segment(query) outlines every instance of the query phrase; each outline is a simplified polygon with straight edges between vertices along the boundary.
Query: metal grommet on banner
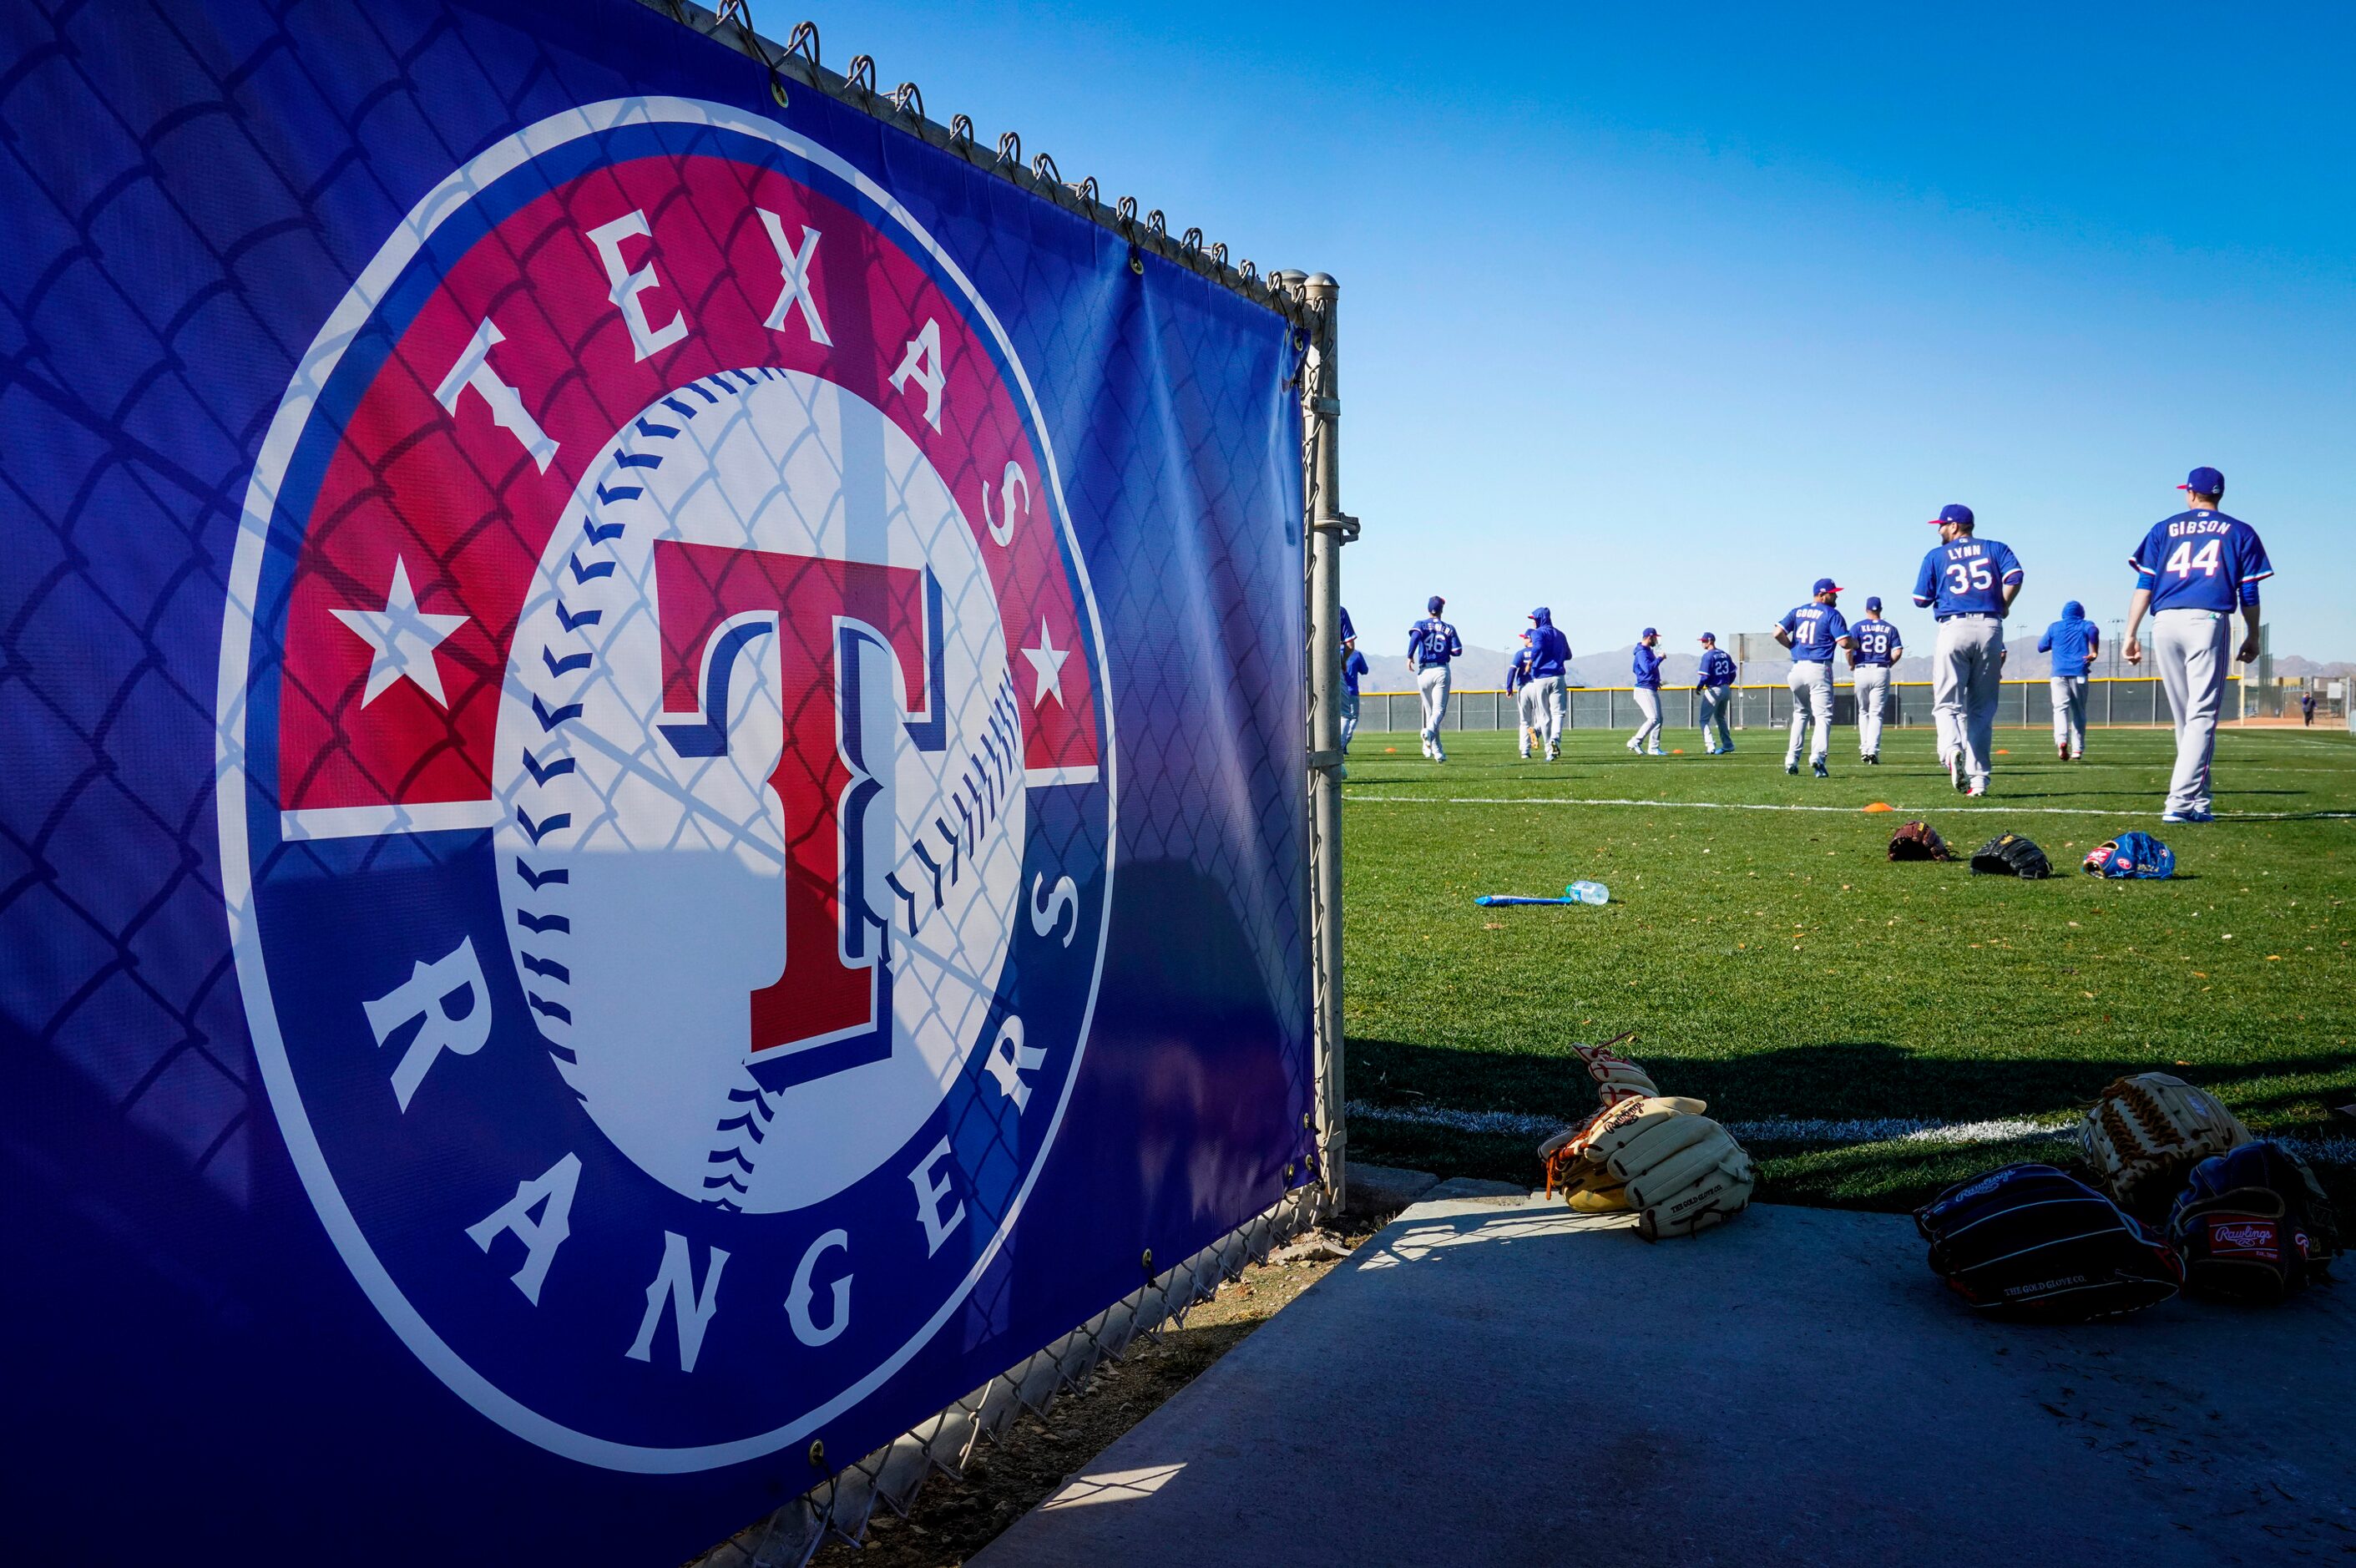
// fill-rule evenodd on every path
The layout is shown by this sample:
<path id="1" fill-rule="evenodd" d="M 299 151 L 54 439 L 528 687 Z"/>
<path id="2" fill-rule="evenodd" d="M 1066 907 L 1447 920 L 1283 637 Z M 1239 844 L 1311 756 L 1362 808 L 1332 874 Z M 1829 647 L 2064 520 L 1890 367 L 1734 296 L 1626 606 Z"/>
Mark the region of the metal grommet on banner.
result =
<path id="1" fill-rule="evenodd" d="M 1148 1279 L 1151 1278 L 1153 1271 L 1153 1251 L 1149 1247 L 1142 1251 L 1141 1258 L 1141 1266 Z"/>
<path id="2" fill-rule="evenodd" d="M 1130 243 L 1128 252 L 1128 265 L 1132 274 L 1141 276 L 1145 270 L 1142 252 L 1133 240 Z"/>
<path id="3" fill-rule="evenodd" d="M 825 1469 L 825 1453 L 822 1439 L 814 1439 L 810 1444 L 808 1453 L 809 1462 L 813 1468 Z"/>
<path id="4" fill-rule="evenodd" d="M 781 108 L 789 107 L 787 88 L 782 75 L 773 64 L 769 69 L 770 93 L 776 103 Z"/>

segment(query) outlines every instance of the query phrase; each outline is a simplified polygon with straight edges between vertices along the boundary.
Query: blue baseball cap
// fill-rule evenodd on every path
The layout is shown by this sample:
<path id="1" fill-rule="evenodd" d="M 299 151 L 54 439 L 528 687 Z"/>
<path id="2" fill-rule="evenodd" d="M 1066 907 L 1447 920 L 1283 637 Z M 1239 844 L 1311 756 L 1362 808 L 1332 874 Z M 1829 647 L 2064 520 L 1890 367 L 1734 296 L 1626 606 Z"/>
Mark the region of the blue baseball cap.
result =
<path id="1" fill-rule="evenodd" d="M 1651 638 L 1658 635 L 1657 628 L 1647 626 L 1643 631 L 1640 638 Z"/>
<path id="2" fill-rule="evenodd" d="M 1837 593 L 1845 591 L 1829 576 L 1816 579 L 1810 592 L 1815 595 L 1828 593 Z"/>
<path id="3" fill-rule="evenodd" d="M 1883 607 L 1883 602 L 1879 596 L 1868 596 L 1866 607 L 1869 610 L 1879 611 Z"/>
<path id="4" fill-rule="evenodd" d="M 1698 641 L 1714 644 L 1716 640 L 1714 632 L 1706 632 L 1700 635 Z"/>
<path id="5" fill-rule="evenodd" d="M 1934 526 L 1952 523 L 1966 526 L 1975 526 L 1975 518 L 1970 507 L 1956 504 L 1943 506 L 1938 516 L 1929 521 L 1930 524 Z"/>
<path id="6" fill-rule="evenodd" d="M 1437 615 L 1442 609 L 1445 601 L 1442 596 L 1435 594 L 1429 598 L 1427 607 L 1430 614 Z"/>
<path id="7" fill-rule="evenodd" d="M 2191 469 L 2186 483 L 2177 488 L 2189 492 L 2208 495 L 2221 495 L 2224 487 L 2224 478 L 2221 471 L 2210 467 L 2201 467 Z"/>

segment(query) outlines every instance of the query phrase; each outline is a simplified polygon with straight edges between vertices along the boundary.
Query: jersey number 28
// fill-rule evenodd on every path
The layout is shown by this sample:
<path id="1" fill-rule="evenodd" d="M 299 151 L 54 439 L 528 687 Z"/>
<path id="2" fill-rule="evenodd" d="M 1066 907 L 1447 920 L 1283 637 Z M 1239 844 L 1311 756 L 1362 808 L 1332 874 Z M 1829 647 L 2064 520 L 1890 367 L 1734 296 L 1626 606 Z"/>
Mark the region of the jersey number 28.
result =
<path id="1" fill-rule="evenodd" d="M 2179 542 L 2168 559 L 2164 570 L 2187 579 L 2196 569 L 2207 576 L 2213 576 L 2221 568 L 2222 540 L 2211 539 L 2196 553 L 2190 541 Z"/>
<path id="2" fill-rule="evenodd" d="M 1992 585 L 1993 578 L 1990 564 L 1986 559 L 1976 559 L 1968 562 L 1950 562 L 1945 568 L 1948 592 L 1960 595 L 1969 590 L 1987 590 Z"/>

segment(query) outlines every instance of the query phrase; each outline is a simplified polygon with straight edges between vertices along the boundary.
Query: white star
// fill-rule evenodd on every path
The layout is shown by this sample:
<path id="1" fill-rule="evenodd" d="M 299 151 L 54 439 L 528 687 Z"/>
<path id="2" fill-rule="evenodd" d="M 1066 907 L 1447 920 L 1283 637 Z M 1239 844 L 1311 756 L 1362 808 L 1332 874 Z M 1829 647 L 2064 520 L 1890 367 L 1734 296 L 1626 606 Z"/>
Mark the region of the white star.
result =
<path id="1" fill-rule="evenodd" d="M 372 648 L 373 656 L 362 701 L 363 708 L 402 679 L 409 679 L 442 707 L 448 707 L 434 653 L 435 648 L 469 618 L 465 616 L 428 614 L 420 610 L 403 562 L 398 555 L 384 610 L 337 609 L 330 612 Z"/>
<path id="2" fill-rule="evenodd" d="M 1065 703 L 1060 682 L 1060 670 L 1071 650 L 1055 649 L 1047 624 L 1043 617 L 1039 647 L 1020 649 L 1033 666 L 1036 682 L 1033 699 L 1034 709 L 1052 693 L 1060 706 Z"/>

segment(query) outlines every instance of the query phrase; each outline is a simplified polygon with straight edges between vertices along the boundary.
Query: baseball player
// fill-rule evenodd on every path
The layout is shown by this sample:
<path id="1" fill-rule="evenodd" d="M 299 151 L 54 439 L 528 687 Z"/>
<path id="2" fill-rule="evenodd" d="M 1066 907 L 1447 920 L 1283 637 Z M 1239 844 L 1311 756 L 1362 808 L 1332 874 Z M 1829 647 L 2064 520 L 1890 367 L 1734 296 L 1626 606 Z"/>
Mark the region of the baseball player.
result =
<path id="1" fill-rule="evenodd" d="M 1360 711 L 1360 678 L 1369 671 L 1370 667 L 1363 653 L 1358 650 L 1355 638 L 1353 634 L 1344 636 L 1343 642 L 1342 675 L 1343 684 L 1339 711 L 1342 750 L 1346 755 L 1359 722 Z"/>
<path id="2" fill-rule="evenodd" d="M 2015 553 L 2002 542 L 1976 537 L 1975 515 L 1966 505 L 1948 505 L 1930 522 L 1940 529 L 1941 542 L 1925 554 L 1913 594 L 1916 607 L 1933 609 L 1938 630 L 1933 662 L 1934 705 L 1942 757 L 1956 788 L 1976 798 L 1987 794 L 1993 751 L 1993 730 L 2004 656 L 2003 623 L 2024 579 Z"/>
<path id="3" fill-rule="evenodd" d="M 1428 618 L 1412 625 L 1408 634 L 1408 653 L 1410 668 L 1415 671 L 1421 700 L 1423 755 L 1430 760 L 1444 762 L 1446 757 L 1440 737 L 1451 688 L 1451 660 L 1462 656 L 1463 648 L 1456 628 L 1440 618 L 1445 600 L 1436 594 L 1428 600 Z"/>
<path id="4" fill-rule="evenodd" d="M 2312 727 L 2315 709 L 2315 693 L 2310 690 L 2301 693 L 2300 706 L 2303 721 L 2303 727 Z"/>
<path id="5" fill-rule="evenodd" d="M 1705 632 L 1698 639 L 1702 646 L 1696 693 L 1706 753 L 1712 755 L 1730 753 L 1733 749 L 1727 716 L 1731 690 L 1738 678 L 1738 666 L 1731 656 L 1717 647 L 1714 633 Z"/>
<path id="6" fill-rule="evenodd" d="M 1788 611 L 1773 630 L 1777 641 L 1792 651 L 1794 660 L 1789 678 L 1793 704 L 1785 766 L 1786 774 L 1796 775 L 1803 739 L 1813 718 L 1814 733 L 1809 757 L 1815 778 L 1829 778 L 1827 760 L 1833 702 L 1831 661 L 1836 650 L 1855 650 L 1855 641 L 1837 605 L 1841 589 L 1830 577 L 1821 577 L 1814 584 L 1811 601 Z"/>
<path id="7" fill-rule="evenodd" d="M 1530 682 L 1529 671 L 1532 656 L 1530 629 L 1520 633 L 1520 646 L 1510 661 L 1505 678 L 1505 688 L 1508 695 L 1516 697 L 1519 756 L 1524 760 L 1530 759 L 1538 717 L 1535 704 L 1536 693 Z"/>
<path id="8" fill-rule="evenodd" d="M 1536 714 L 1533 729 L 1544 738 L 1547 762 L 1558 760 L 1561 733 L 1567 721 L 1567 674 L 1572 651 L 1566 636 L 1552 623 L 1550 609 L 1541 605 L 1528 615 L 1533 626 L 1526 635 L 1529 648 L 1528 687 Z"/>
<path id="9" fill-rule="evenodd" d="M 1625 744 L 1632 752 L 1657 757 L 1665 754 L 1659 741 L 1663 724 L 1659 694 L 1662 660 L 1655 650 L 1659 635 L 1656 628 L 1646 627 L 1633 651 L 1633 697 L 1644 722 Z"/>
<path id="10" fill-rule="evenodd" d="M 2274 573 L 2261 540 L 2250 524 L 2217 510 L 2225 484 L 2221 471 L 2204 467 L 2193 469 L 2183 486 L 2191 508 L 2154 524 L 2130 561 L 2138 578 L 2129 609 L 2123 649 L 2129 664 L 2140 664 L 2144 650 L 2137 634 L 2147 612 L 2153 621 L 2153 650 L 2174 717 L 2178 749 L 2163 822 L 2212 822 L 2211 781 L 2215 733 L 2227 672 L 2233 612 L 2238 602 L 2247 628 L 2236 657 L 2246 665 L 2256 659 L 2260 650 L 2259 584 Z"/>
<path id="11" fill-rule="evenodd" d="M 1879 749 L 1892 670 L 1903 656 L 1902 639 L 1894 626 L 1882 616 L 1882 600 L 1878 595 L 1867 598 L 1865 617 L 1849 627 L 1854 647 L 1847 656 L 1855 692 L 1861 763 L 1879 766 Z"/>
<path id="12" fill-rule="evenodd" d="M 2083 759 L 2088 673 L 2099 654 L 2099 628 L 2084 617 L 2083 605 L 2074 599 L 2065 603 L 2061 618 L 2051 624 L 2039 640 L 2038 650 L 2051 654 L 2051 685 L 2054 737 L 2061 760 Z"/>

